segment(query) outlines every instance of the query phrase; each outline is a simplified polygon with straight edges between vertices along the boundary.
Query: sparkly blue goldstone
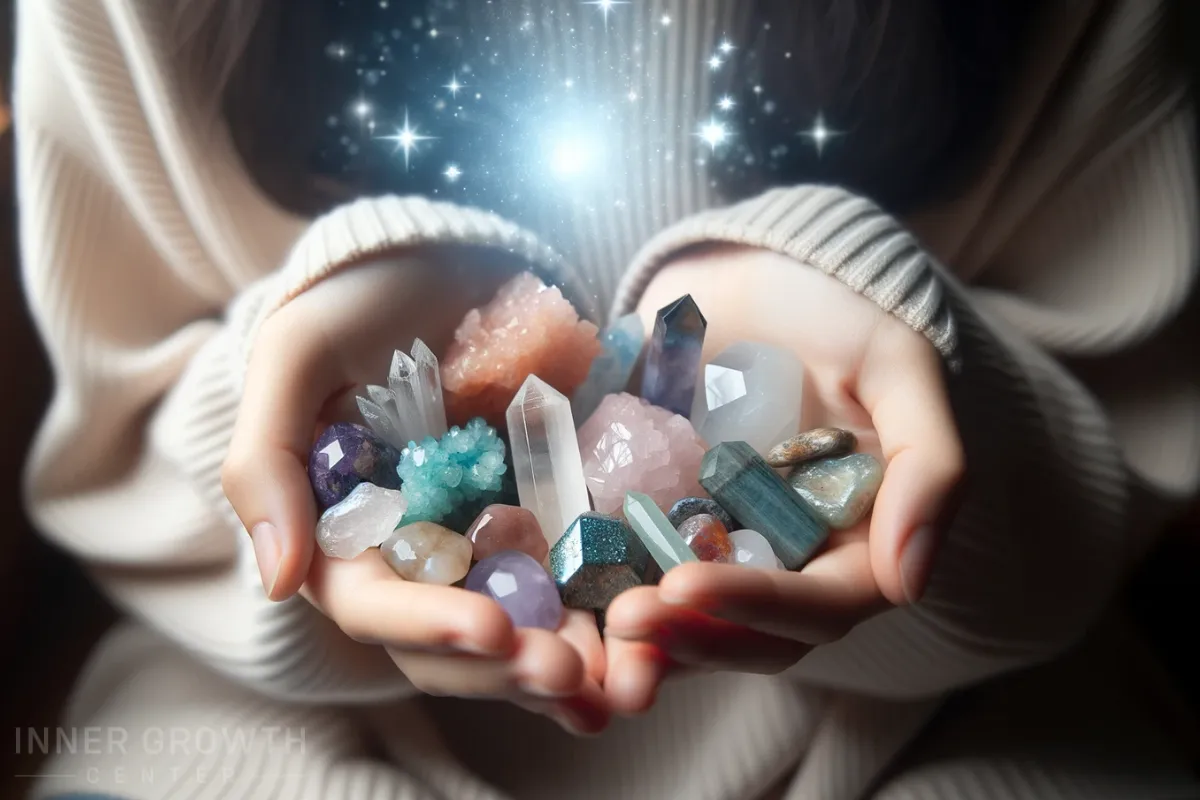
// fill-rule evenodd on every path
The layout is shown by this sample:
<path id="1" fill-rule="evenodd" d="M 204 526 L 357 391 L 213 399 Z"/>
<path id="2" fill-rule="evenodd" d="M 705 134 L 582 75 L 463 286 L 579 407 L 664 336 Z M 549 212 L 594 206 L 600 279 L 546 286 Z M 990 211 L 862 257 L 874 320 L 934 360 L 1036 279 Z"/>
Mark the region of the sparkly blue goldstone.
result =
<path id="1" fill-rule="evenodd" d="M 497 501 L 503 487 L 503 477 L 508 468 L 505 462 L 506 447 L 494 428 L 480 418 L 475 418 L 462 428 L 455 426 L 438 440 L 428 436 L 419 444 L 412 442 L 402 452 L 397 473 L 403 481 L 402 491 L 408 503 L 402 524 L 420 521 L 436 522 L 459 532 L 464 532 L 483 507 Z"/>
<path id="2" fill-rule="evenodd" d="M 709 450 L 702 459 L 699 482 L 719 504 L 727 509 L 746 527 L 758 532 L 767 539 L 775 553 L 787 569 L 796 569 L 809 560 L 828 539 L 828 527 L 791 486 L 781 477 L 746 442 L 725 442 Z"/>
<path id="3" fill-rule="evenodd" d="M 602 610 L 621 592 L 643 584 L 650 559 L 649 552 L 636 534 L 621 520 L 593 512 L 588 512 L 579 516 L 550 551 L 549 566 L 565 605 L 570 608 Z"/>
<path id="4" fill-rule="evenodd" d="M 646 356 L 641 396 L 651 403 L 686 417 L 691 414 L 707 321 L 690 295 L 686 295 L 658 312 Z"/>

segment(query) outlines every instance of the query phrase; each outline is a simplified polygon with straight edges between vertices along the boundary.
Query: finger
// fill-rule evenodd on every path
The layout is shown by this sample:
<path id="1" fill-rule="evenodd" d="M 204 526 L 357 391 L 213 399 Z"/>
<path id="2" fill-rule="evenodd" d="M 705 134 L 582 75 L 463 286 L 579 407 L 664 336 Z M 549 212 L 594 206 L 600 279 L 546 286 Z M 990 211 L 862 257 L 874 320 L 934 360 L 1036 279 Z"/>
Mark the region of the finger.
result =
<path id="1" fill-rule="evenodd" d="M 509 618 L 498 604 L 483 595 L 450 587 L 404 581 L 394 574 L 378 550 L 372 548 L 353 560 L 331 559 L 319 552 L 315 555 L 305 591 L 306 596 L 348 635 L 358 641 L 385 645 L 396 650 L 435 651 L 455 650 L 494 658 L 510 658 L 517 649 L 517 635 Z"/>
<path id="2" fill-rule="evenodd" d="M 487 698 L 527 696 L 533 698 L 567 698 L 581 691 L 585 678 L 582 661 L 571 646 L 551 632 L 537 629 L 524 629 L 517 632 L 517 649 L 509 659 L 492 659 L 461 655 L 447 655 L 388 648 L 389 653 L 397 665 L 415 687 L 430 695 Z"/>
<path id="3" fill-rule="evenodd" d="M 652 642 L 625 639 L 615 636 L 608 636 L 606 640 L 608 661 L 607 678 L 604 686 L 605 694 L 613 710 L 617 713 L 627 715 L 636 715 L 644 713 L 652 707 L 662 683 L 679 668 L 660 647 Z"/>
<path id="4" fill-rule="evenodd" d="M 884 479 L 874 506 L 870 531 L 870 553 L 873 572 L 885 596 L 896 605 L 917 601 L 924 591 L 936 549 L 964 469 L 964 456 L 947 396 L 939 356 L 925 340 L 891 319 L 877 330 L 868 347 L 858 381 L 858 397 L 871 417 L 886 460 Z"/>
<path id="5" fill-rule="evenodd" d="M 582 660 L 587 676 L 598 684 L 603 685 L 606 668 L 606 659 L 604 647 L 594 614 L 586 611 L 568 610 L 565 621 L 557 634 L 574 647 Z"/>
<path id="6" fill-rule="evenodd" d="M 591 736 L 602 732 L 609 724 L 611 717 L 611 711 L 603 690 L 599 684 L 589 678 L 585 681 L 579 693 L 567 698 L 549 700 L 531 697 L 525 694 L 521 694 L 509 699 L 517 705 L 531 712 L 545 716 L 553 720 L 570 733 L 580 736 Z"/>
<path id="7" fill-rule="evenodd" d="M 753 630 L 741 625 L 708 616 L 692 609 L 662 602 L 657 587 L 644 587 L 647 591 L 631 590 L 621 594 L 610 607 L 606 627 L 606 641 L 620 638 L 654 644 L 674 662 L 682 666 L 708 671 L 724 670 L 773 674 L 791 665 L 811 649 L 809 645 Z"/>
<path id="8" fill-rule="evenodd" d="M 297 325 L 285 308 L 263 324 L 247 369 L 245 388 L 222 477 L 225 493 L 252 539 L 266 593 L 274 600 L 286 599 L 297 591 L 305 579 L 313 551 L 316 509 L 306 469 L 314 422 L 325 399 L 337 389 L 337 379 L 326 343 L 317 330 Z"/>
<path id="9" fill-rule="evenodd" d="M 671 570 L 659 585 L 660 598 L 668 605 L 682 606 L 762 632 L 810 644 L 825 643 L 844 636 L 853 626 L 887 607 L 887 602 L 880 594 L 872 572 L 868 542 L 857 539 L 830 550 L 808 564 L 803 572 L 751 569 L 732 565 L 710 564 L 686 564 Z"/>

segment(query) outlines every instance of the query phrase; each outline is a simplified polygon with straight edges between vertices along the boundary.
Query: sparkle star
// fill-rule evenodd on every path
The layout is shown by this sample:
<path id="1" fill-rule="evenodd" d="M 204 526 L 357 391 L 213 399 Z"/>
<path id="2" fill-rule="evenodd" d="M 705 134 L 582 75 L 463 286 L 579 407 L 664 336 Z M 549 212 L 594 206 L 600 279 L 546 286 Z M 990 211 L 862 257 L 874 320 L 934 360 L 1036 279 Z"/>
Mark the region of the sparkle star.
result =
<path id="1" fill-rule="evenodd" d="M 729 111 L 736 105 L 735 101 L 727 95 L 721 98 L 718 102 L 718 108 L 722 111 Z"/>
<path id="2" fill-rule="evenodd" d="M 829 139 L 840 135 L 839 131 L 830 130 L 825 123 L 822 115 L 819 112 L 813 123 L 812 127 L 805 131 L 801 131 L 799 135 L 811 139 L 819 156 L 820 156 L 826 143 Z"/>
<path id="3" fill-rule="evenodd" d="M 664 14 L 660 20 L 661 25 L 665 27 L 671 25 L 671 16 Z"/>
<path id="4" fill-rule="evenodd" d="M 355 115 L 361 119 L 366 119 L 372 112 L 372 105 L 364 99 L 359 99 L 352 105 L 352 110 Z"/>
<path id="5" fill-rule="evenodd" d="M 454 164 L 448 165 L 443 173 L 448 182 L 455 183 L 462 174 L 462 171 Z"/>
<path id="6" fill-rule="evenodd" d="M 734 50 L 736 48 L 727 40 L 723 40 L 718 47 L 721 52 L 727 54 Z"/>
<path id="7" fill-rule="evenodd" d="M 725 142 L 728 137 L 728 132 L 726 126 L 712 119 L 702 125 L 697 135 L 703 141 L 714 151 L 721 144 Z"/>
<path id="8" fill-rule="evenodd" d="M 453 75 L 451 82 L 443 86 L 450 92 L 452 97 L 456 98 L 459 91 L 464 88 L 464 84 L 458 83 L 457 77 Z"/>
<path id="9" fill-rule="evenodd" d="M 393 142 L 395 146 L 393 154 L 398 153 L 403 149 L 406 171 L 409 169 L 410 156 L 412 152 L 420 142 L 433 139 L 432 137 L 419 134 L 416 129 L 411 126 L 407 109 L 405 110 L 404 127 L 397 130 L 395 134 L 389 136 L 379 137 L 384 140 Z"/>
<path id="10" fill-rule="evenodd" d="M 596 6 L 603 14 L 605 26 L 607 29 L 608 21 L 608 17 L 614 6 L 619 5 L 629 4 L 630 0 L 585 0 L 584 4 Z"/>
<path id="11" fill-rule="evenodd" d="M 707 62 L 711 70 L 716 70 L 720 68 L 723 63 L 719 56 L 714 55 Z"/>

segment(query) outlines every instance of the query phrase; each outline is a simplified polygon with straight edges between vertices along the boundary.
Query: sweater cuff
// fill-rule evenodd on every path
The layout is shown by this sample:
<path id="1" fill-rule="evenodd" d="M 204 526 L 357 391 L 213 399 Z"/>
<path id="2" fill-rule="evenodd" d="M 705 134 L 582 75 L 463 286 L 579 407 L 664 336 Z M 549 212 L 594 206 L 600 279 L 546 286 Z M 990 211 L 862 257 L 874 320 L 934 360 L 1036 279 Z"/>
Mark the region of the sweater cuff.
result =
<path id="1" fill-rule="evenodd" d="M 807 185 L 773 190 L 733 206 L 706 211 L 675 224 L 654 237 L 639 251 L 618 287 L 612 313 L 613 319 L 632 310 L 657 272 L 682 250 L 708 243 L 721 242 L 771 250 L 818 269 L 872 301 L 926 337 L 955 369 L 958 365 L 957 328 L 946 301 L 939 266 L 902 225 L 870 201 L 837 187 Z"/>
<path id="2" fill-rule="evenodd" d="M 594 295 L 586 290 L 575 271 L 568 269 L 562 257 L 530 232 L 488 211 L 415 197 L 387 196 L 361 199 L 336 208 L 314 221 L 292 248 L 282 268 L 271 276 L 271 285 L 251 321 L 251 330 L 245 332 L 243 362 L 248 358 L 254 330 L 275 311 L 316 284 L 343 269 L 414 247 L 448 245 L 497 249 L 525 261 L 542 280 L 559 287 L 583 317 L 598 321 Z"/>

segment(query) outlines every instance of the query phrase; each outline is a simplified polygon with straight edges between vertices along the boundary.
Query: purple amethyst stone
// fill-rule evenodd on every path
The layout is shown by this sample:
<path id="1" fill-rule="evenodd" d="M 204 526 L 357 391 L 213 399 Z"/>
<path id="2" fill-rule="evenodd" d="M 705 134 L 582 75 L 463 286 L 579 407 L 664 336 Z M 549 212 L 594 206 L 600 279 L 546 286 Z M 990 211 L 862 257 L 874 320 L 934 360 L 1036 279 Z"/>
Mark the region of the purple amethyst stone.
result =
<path id="1" fill-rule="evenodd" d="M 308 472 L 315 496 L 322 510 L 342 502 L 360 483 L 367 482 L 383 488 L 398 490 L 402 484 L 396 469 L 401 455 L 366 427 L 349 423 L 337 423 L 325 429 L 315 443 L 310 455 Z"/>
<path id="2" fill-rule="evenodd" d="M 497 601 L 506 612 L 516 627 L 557 630 L 563 620 L 564 608 L 556 586 L 542 565 L 525 553 L 509 550 L 495 554 L 477 563 L 466 577 L 465 588 L 485 595 Z"/>

